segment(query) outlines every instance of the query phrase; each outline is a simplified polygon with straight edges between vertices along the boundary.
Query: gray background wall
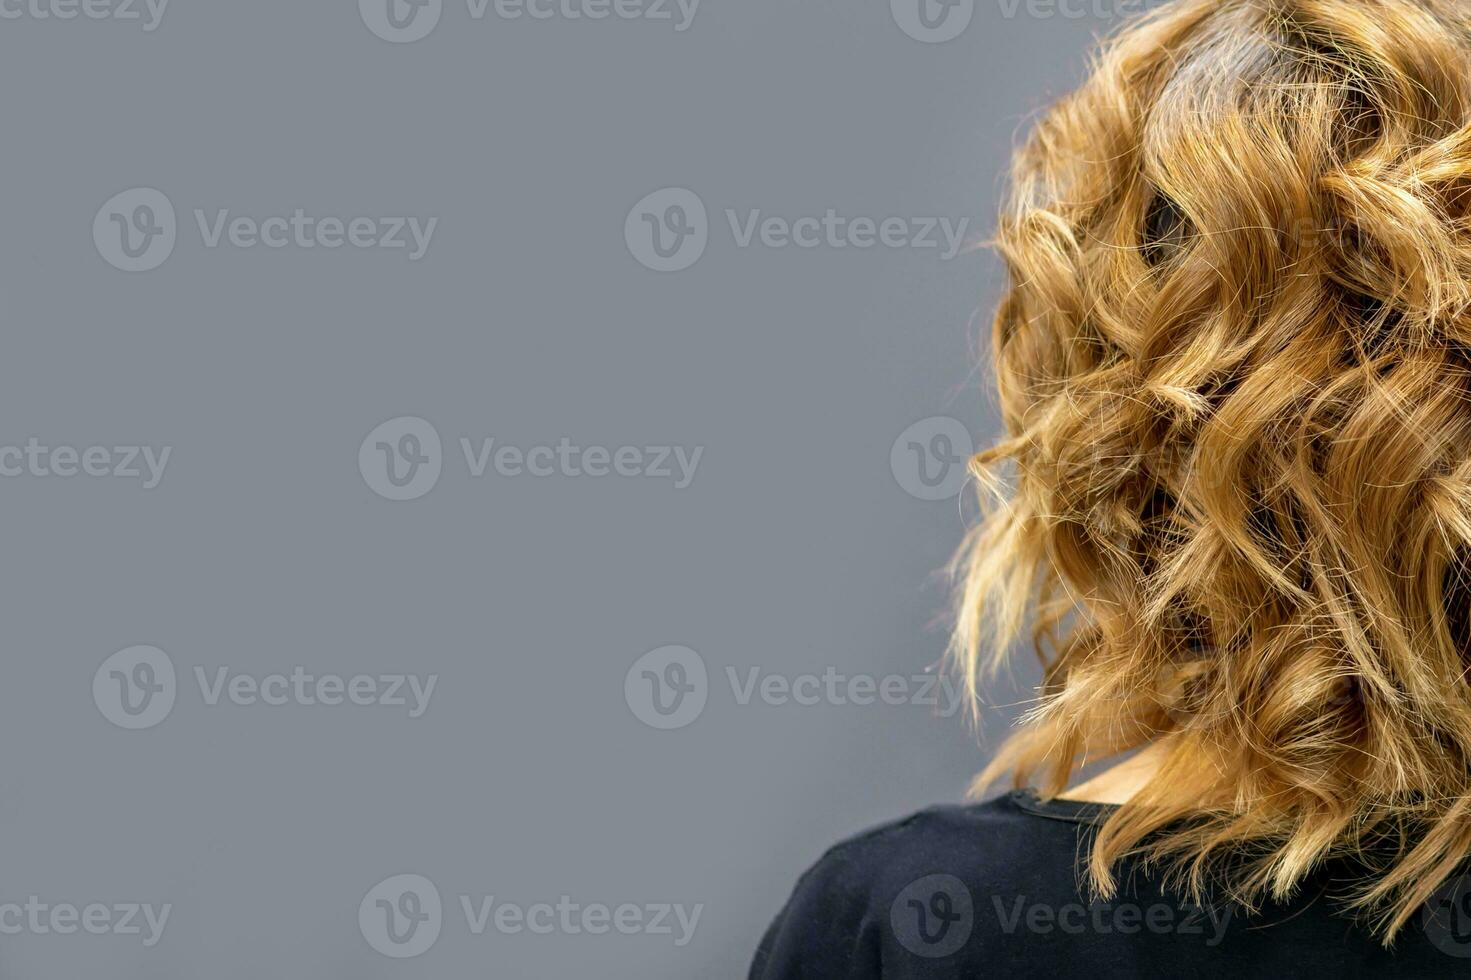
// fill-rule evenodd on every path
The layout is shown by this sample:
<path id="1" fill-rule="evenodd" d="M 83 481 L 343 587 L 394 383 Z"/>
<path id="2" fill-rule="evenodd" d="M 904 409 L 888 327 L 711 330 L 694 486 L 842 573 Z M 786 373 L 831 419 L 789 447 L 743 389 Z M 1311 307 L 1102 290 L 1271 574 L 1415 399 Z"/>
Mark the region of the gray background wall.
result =
<path id="1" fill-rule="evenodd" d="M 724 215 L 823 216 L 969 219 L 969 238 L 988 235 L 1006 153 L 1024 119 L 1079 77 L 1088 36 L 1113 24 L 1113 10 L 977 0 L 966 30 L 941 44 L 908 37 L 887 0 L 704 0 L 686 31 L 663 19 L 511 19 L 446 0 L 434 31 L 410 44 L 375 37 L 354 3 L 172 1 L 160 21 L 47 17 L 11 4 L 0 26 L 6 184 L 0 252 L 5 354 L 0 360 L 0 447 L 105 447 L 170 448 L 163 479 L 45 475 L 29 462 L 1 478 L 7 560 L 0 562 L 6 677 L 0 688 L 1 903 L 107 907 L 107 934 L 58 934 L 49 913 L 0 938 L 0 976 L 158 978 L 714 977 L 743 975 L 755 942 L 803 869 L 837 838 L 961 792 L 984 756 L 962 722 L 921 704 L 741 703 L 727 675 L 914 677 L 940 657 L 942 592 L 934 579 L 965 523 L 958 499 L 921 500 L 890 454 L 901 431 L 934 415 L 957 418 L 981 441 L 996 425 L 976 354 L 1000 272 L 985 252 L 943 261 L 940 248 L 740 247 Z M 207 247 L 193 212 L 267 219 L 299 208 L 312 217 L 439 218 L 423 258 L 384 248 Z M 469 474 L 459 439 L 518 446 L 703 447 L 695 479 Z M 470 931 L 460 895 L 500 902 L 703 906 L 693 936 Z M 438 675 L 427 707 L 208 702 L 195 671 L 262 678 L 298 667 L 314 675 Z M 687 270 L 651 272 L 624 241 L 630 208 L 666 187 L 689 188 L 708 209 L 707 249 Z M 444 904 L 439 940 L 413 959 L 380 955 L 359 920 L 359 905 L 382 880 L 410 872 L 433 881 Z M 624 690 L 636 660 L 671 643 L 695 650 L 708 670 L 704 711 L 678 730 L 652 728 Z M 378 424 L 407 415 L 427 420 L 443 440 L 438 483 L 418 500 L 390 501 L 358 448 Z M 115 215 L 135 219 L 133 188 L 156 188 L 176 210 L 174 251 L 150 272 L 122 272 Z M 171 711 L 135 731 L 114 723 L 134 662 L 107 658 L 139 644 L 158 648 L 173 669 Z M 159 942 L 114 929 L 129 901 L 172 907 Z M 996 702 L 1029 697 L 1026 672 Z"/>

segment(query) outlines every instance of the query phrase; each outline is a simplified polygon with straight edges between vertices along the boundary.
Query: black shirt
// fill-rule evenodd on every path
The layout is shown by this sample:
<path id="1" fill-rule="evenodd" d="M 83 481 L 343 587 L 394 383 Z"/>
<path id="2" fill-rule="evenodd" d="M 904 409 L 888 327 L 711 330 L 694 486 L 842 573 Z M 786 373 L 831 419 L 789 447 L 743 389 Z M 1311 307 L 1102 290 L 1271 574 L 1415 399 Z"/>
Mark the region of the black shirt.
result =
<path id="1" fill-rule="evenodd" d="M 1155 978 L 1410 978 L 1471 977 L 1471 875 L 1452 880 L 1417 918 L 1406 924 L 1390 950 L 1344 914 L 1338 899 L 1347 883 L 1327 864 L 1286 905 L 1270 905 L 1251 917 L 1230 906 L 1200 907 L 1170 896 L 1138 868 L 1122 867 L 1115 899 L 1091 902 L 1080 895 L 1081 865 L 1092 827 L 1108 810 L 1103 804 L 1039 800 L 1030 792 L 1020 791 L 977 805 L 936 807 L 833 846 L 803 877 L 760 943 L 749 975 L 752 980 L 826 980 L 830 978 Z"/>

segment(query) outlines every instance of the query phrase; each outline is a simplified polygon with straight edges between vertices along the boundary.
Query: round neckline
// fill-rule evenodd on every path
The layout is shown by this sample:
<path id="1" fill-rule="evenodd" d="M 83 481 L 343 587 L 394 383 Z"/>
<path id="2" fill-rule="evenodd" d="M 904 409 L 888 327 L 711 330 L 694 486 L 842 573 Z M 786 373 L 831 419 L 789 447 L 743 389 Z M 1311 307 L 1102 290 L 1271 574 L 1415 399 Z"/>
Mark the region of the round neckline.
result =
<path id="1" fill-rule="evenodd" d="M 1048 800 L 1042 800 L 1032 788 L 1013 789 L 1009 794 L 1012 803 L 1020 809 L 1031 814 L 1048 818 L 1083 824 L 1094 824 L 1104 819 L 1117 808 L 1116 804 L 1055 798 Z"/>

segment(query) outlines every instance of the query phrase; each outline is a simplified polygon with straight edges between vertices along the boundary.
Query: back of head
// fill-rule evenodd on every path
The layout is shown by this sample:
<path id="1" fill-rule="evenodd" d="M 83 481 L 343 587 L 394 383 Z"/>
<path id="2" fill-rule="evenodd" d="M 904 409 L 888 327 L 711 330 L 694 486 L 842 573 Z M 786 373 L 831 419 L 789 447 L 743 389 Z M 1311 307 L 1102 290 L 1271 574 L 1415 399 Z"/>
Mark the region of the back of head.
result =
<path id="1" fill-rule="evenodd" d="M 1165 739 L 1173 748 L 1157 777 L 1103 826 L 1089 863 L 1093 884 L 1108 894 L 1117 858 L 1142 849 L 1190 889 L 1218 879 L 1240 901 L 1287 895 L 1319 861 L 1344 851 L 1379 856 L 1351 899 L 1389 937 L 1471 852 L 1471 570 L 1471 8 L 1432 0 L 1175 0 L 1107 41 L 1087 82 L 1043 117 L 1018 155 L 997 241 L 1011 278 L 994 320 L 994 356 L 1006 435 L 972 464 L 992 503 L 960 559 L 959 625 L 953 654 L 972 691 L 1029 620 L 1045 674 L 1043 697 L 991 768 L 1057 793 L 1081 760 Z"/>

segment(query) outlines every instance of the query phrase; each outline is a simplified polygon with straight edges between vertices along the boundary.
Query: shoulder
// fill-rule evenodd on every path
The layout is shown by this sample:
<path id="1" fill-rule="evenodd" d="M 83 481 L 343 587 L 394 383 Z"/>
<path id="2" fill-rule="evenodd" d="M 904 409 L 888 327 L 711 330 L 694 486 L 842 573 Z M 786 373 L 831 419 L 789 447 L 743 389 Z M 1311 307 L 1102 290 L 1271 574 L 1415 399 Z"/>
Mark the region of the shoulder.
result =
<path id="1" fill-rule="evenodd" d="M 920 877 L 944 873 L 968 882 L 995 884 L 997 878 L 1035 870 L 1027 867 L 1036 851 L 1016 846 L 1054 839 L 1068 843 L 1068 865 L 1076 854 L 1072 845 L 1085 828 L 1076 822 L 1040 819 L 1041 808 L 1031 808 L 1019 794 L 1007 794 L 978 804 L 935 806 L 881 825 L 835 844 L 808 870 L 798 885 L 815 882 L 839 891 L 881 897 Z"/>
<path id="2" fill-rule="evenodd" d="M 751 979 L 892 976 L 894 964 L 907 958 L 930 964 L 965 944 L 975 918 L 973 904 L 980 895 L 1015 885 L 1053 883 L 1069 888 L 1073 884 L 1079 835 L 1085 828 L 1077 823 L 1041 818 L 1013 794 L 977 804 L 933 807 L 877 827 L 836 844 L 800 877 L 789 901 L 765 935 L 752 966 Z"/>

